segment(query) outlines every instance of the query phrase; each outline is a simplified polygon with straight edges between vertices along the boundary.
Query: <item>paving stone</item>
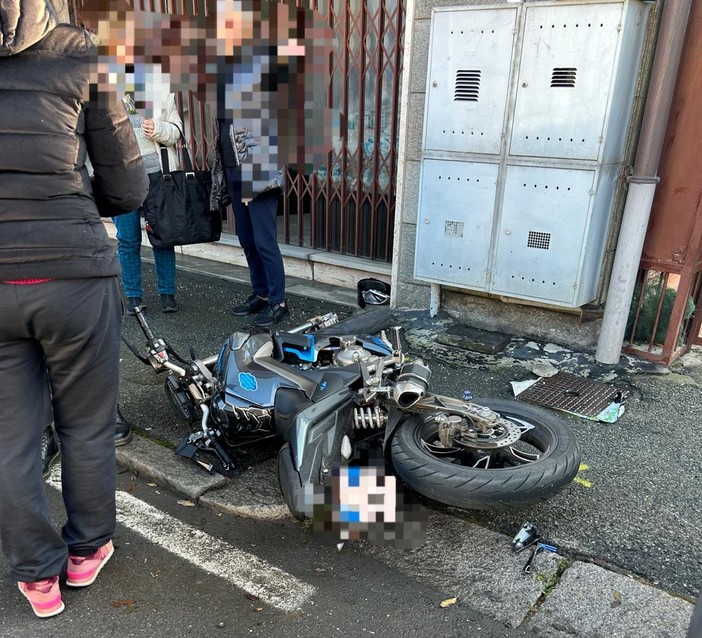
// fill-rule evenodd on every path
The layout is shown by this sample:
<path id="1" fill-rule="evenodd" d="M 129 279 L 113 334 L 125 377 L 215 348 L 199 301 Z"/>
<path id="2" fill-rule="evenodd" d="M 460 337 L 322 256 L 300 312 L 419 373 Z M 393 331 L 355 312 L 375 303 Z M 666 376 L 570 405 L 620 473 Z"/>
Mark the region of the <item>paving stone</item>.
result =
<path id="1" fill-rule="evenodd" d="M 429 516 L 426 543 L 416 550 L 403 552 L 389 547 L 369 547 L 369 551 L 379 557 L 386 563 L 422 583 L 427 583 L 445 593 L 447 597 L 458 597 L 459 603 L 485 614 L 511 627 L 517 627 L 523 622 L 542 594 L 542 578 L 537 576 L 545 569 L 547 574 L 555 573 L 556 563 L 551 554 L 539 554 L 538 561 L 531 575 L 522 574 L 522 569 L 528 557 L 527 551 L 514 553 L 511 547 L 511 540 L 506 536 L 439 512 L 432 512 Z"/>
<path id="2" fill-rule="evenodd" d="M 693 607 L 688 602 L 627 576 L 608 571 L 589 563 L 577 562 L 565 570 L 560 582 L 539 608 L 529 624 L 540 637 L 563 637 L 574 634 L 581 638 L 685 638 Z"/>
<path id="3" fill-rule="evenodd" d="M 502 333 L 492 332 L 478 329 L 463 325 L 454 325 L 449 327 L 446 331 L 437 334 L 437 341 L 442 344 L 482 353 L 489 354 L 494 354 L 503 350 L 510 341 L 511 337 Z"/>

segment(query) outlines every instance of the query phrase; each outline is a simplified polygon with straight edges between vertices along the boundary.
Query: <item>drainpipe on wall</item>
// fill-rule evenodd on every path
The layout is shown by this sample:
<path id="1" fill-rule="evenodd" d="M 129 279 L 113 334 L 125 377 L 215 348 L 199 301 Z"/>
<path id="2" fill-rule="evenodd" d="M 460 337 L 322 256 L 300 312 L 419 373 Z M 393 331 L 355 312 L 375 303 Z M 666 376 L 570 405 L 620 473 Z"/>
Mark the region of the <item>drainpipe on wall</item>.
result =
<path id="1" fill-rule="evenodd" d="M 675 87 L 692 0 L 665 0 L 661 20 L 655 55 L 638 146 L 632 174 L 628 179 L 629 187 L 621 224 L 596 353 L 596 360 L 605 364 L 615 364 L 619 362 L 629 313 L 656 187 L 659 180 L 657 174 Z"/>

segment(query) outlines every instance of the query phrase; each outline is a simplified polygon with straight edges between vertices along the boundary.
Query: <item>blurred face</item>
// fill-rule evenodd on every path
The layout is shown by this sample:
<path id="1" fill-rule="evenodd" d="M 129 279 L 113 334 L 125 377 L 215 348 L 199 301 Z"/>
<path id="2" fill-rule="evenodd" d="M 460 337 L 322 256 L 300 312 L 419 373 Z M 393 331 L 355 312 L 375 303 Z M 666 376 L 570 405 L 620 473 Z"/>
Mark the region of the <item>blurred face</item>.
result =
<path id="1" fill-rule="evenodd" d="M 84 7 L 81 16 L 85 28 L 94 33 L 97 37 L 100 54 L 108 56 L 115 62 L 121 64 L 129 64 L 134 62 L 135 24 L 135 14 L 128 6 L 128 10 L 117 9 L 111 10 L 96 10 L 91 7 Z"/>
<path id="2" fill-rule="evenodd" d="M 218 55 L 231 56 L 238 47 L 253 38 L 253 28 L 254 20 L 252 11 L 246 8 L 244 3 L 239 0 L 218 0 L 216 18 Z"/>

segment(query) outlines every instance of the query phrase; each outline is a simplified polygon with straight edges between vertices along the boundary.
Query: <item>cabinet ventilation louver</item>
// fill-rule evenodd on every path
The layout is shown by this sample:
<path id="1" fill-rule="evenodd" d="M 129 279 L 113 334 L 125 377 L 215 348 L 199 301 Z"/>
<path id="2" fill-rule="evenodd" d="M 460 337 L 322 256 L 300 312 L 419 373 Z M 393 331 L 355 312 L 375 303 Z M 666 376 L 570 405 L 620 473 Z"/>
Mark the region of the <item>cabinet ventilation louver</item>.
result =
<path id="1" fill-rule="evenodd" d="M 551 234 L 549 233 L 533 231 L 529 231 L 528 236 L 527 247 L 540 249 L 547 250 L 550 248 L 550 242 Z"/>
<path id="2" fill-rule="evenodd" d="M 558 67 L 553 69 L 550 87 L 557 87 L 574 88 L 575 84 L 577 69 L 575 68 L 570 68 Z"/>
<path id="3" fill-rule="evenodd" d="M 481 70 L 458 70 L 456 74 L 456 79 L 454 97 L 454 101 L 467 101 L 478 102 L 481 76 Z"/>

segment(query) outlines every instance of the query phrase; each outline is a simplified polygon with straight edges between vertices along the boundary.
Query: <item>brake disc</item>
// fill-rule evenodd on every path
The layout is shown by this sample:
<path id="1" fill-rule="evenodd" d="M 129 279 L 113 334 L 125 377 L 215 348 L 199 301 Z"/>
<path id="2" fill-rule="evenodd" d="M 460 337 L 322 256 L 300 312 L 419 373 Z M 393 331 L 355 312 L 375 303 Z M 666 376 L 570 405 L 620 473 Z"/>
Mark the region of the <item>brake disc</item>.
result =
<path id="1" fill-rule="evenodd" d="M 519 441 L 524 430 L 520 426 L 502 418 L 492 427 L 482 431 L 458 415 L 439 414 L 435 418 L 439 427 L 438 435 L 440 440 L 434 444 L 427 444 L 430 449 L 435 450 L 439 453 L 446 453 L 450 450 L 467 449 L 484 449 L 491 450 L 510 446 Z"/>

